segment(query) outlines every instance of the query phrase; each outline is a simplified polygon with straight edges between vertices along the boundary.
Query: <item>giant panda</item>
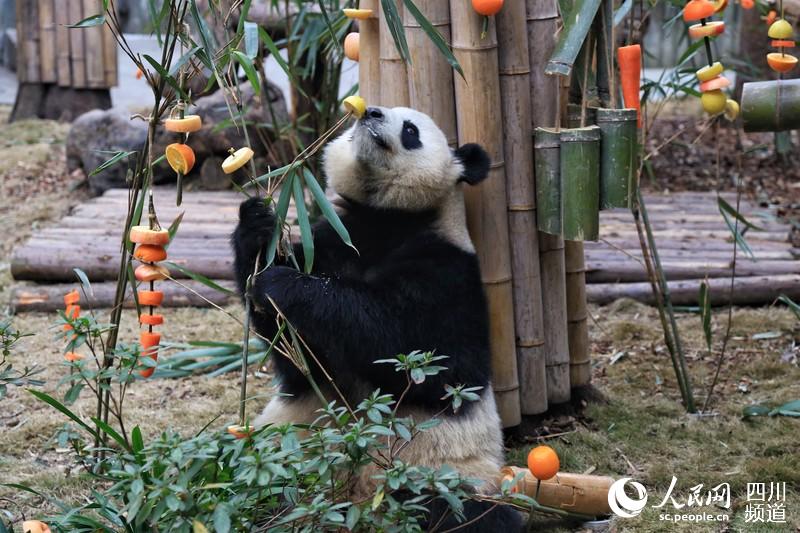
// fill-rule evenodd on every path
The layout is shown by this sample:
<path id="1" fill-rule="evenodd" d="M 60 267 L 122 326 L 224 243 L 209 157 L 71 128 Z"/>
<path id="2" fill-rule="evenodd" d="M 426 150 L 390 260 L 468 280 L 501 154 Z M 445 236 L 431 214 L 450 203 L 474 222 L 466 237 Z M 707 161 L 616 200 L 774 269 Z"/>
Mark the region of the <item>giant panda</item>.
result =
<path id="1" fill-rule="evenodd" d="M 448 369 L 411 388 L 404 397 L 402 417 L 412 414 L 418 422 L 439 414 L 440 425 L 417 436 L 402 454 L 406 462 L 435 468 L 447 463 L 468 478 L 482 481 L 476 491 L 496 491 L 495 481 L 503 462 L 503 434 L 492 391 L 487 307 L 475 251 L 467 231 L 462 187 L 477 184 L 487 177 L 490 163 L 487 153 L 475 143 L 452 150 L 445 136 L 429 116 L 409 108 L 370 107 L 355 124 L 325 148 L 323 166 L 329 184 L 342 200 L 342 218 L 356 250 L 346 245 L 326 220 L 314 225 L 314 265 L 310 275 L 279 263 L 259 273 L 251 285 L 253 327 L 264 337 L 273 338 L 277 330 L 272 300 L 294 326 L 351 404 L 356 404 L 377 388 L 398 398 L 407 386 L 407 377 L 390 365 L 372 362 L 421 349 L 449 357 L 439 363 Z M 271 400 L 254 424 L 309 423 L 318 417 L 320 405 L 304 375 L 285 357 L 273 360 L 281 394 Z M 238 287 L 243 293 L 256 261 L 273 234 L 276 217 L 261 199 L 251 198 L 241 204 L 239 222 L 232 238 Z M 472 501 L 465 507 L 466 520 L 474 520 L 463 531 L 518 531 L 520 516 L 511 508 L 499 506 L 487 513 L 489 504 Z M 479 401 L 466 403 L 455 413 L 444 398 L 446 384 L 482 387 Z M 326 383 L 319 369 L 313 370 L 317 383 Z M 302 248 L 296 245 L 294 252 L 302 265 Z"/>

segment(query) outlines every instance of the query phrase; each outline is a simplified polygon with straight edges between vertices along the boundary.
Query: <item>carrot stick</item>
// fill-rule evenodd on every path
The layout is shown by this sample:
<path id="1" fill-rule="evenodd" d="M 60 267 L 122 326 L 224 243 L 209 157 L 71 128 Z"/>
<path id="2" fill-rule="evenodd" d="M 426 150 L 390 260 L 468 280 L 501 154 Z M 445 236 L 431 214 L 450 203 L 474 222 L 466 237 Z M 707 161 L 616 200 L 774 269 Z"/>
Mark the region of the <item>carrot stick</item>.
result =
<path id="1" fill-rule="evenodd" d="M 620 73 L 620 79 L 625 107 L 637 110 L 638 124 L 641 128 L 640 93 L 641 63 L 641 48 L 639 44 L 620 47 L 618 49 L 618 61 Z"/>

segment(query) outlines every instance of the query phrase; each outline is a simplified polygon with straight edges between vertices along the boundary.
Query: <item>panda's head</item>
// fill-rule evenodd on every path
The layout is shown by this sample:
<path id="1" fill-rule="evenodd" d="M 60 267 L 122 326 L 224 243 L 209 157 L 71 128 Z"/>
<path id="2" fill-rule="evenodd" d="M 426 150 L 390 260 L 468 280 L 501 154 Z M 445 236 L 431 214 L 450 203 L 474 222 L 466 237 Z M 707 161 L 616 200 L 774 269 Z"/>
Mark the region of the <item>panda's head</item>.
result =
<path id="1" fill-rule="evenodd" d="M 324 165 L 329 184 L 341 196 L 373 207 L 417 211 L 439 208 L 452 199 L 455 193 L 460 194 L 459 184 L 463 182 L 474 185 L 487 177 L 490 162 L 487 153 L 477 144 L 467 144 L 454 151 L 449 147 L 445 135 L 428 115 L 415 110 L 403 107 L 388 108 L 370 107 L 363 116 L 346 132 L 328 145 L 325 154 Z"/>

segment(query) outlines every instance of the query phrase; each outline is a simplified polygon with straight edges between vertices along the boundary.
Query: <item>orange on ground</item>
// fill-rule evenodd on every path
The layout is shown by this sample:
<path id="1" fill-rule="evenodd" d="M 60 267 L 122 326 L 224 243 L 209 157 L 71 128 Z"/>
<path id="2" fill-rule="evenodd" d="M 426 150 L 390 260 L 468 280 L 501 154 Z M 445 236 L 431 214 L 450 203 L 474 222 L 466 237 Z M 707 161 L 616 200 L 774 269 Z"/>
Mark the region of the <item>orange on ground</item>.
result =
<path id="1" fill-rule="evenodd" d="M 191 171 L 195 163 L 195 155 L 193 150 L 188 145 L 179 143 L 174 143 L 167 146 L 165 150 L 165 156 L 170 166 L 174 171 L 185 175 Z"/>
<path id="2" fill-rule="evenodd" d="M 140 244 L 134 251 L 134 257 L 138 260 L 147 263 L 154 263 L 162 261 L 167 258 L 167 253 L 163 246 L 156 245 Z"/>
<path id="3" fill-rule="evenodd" d="M 76 304 L 80 301 L 80 295 L 78 290 L 74 290 L 64 295 L 64 302 L 65 306 Z"/>
<path id="4" fill-rule="evenodd" d="M 140 324 L 148 325 L 152 326 L 159 325 L 163 324 L 163 315 L 157 314 L 141 314 L 139 317 Z"/>
<path id="5" fill-rule="evenodd" d="M 550 479 L 556 475 L 559 471 L 560 463 L 557 453 L 551 447 L 542 445 L 534 448 L 529 453 L 527 459 L 527 465 L 532 474 L 538 479 L 543 481 Z"/>
<path id="6" fill-rule="evenodd" d="M 505 0 L 472 0 L 472 7 L 478 14 L 486 16 L 492 16 L 498 13 L 502 8 Z"/>
<path id="7" fill-rule="evenodd" d="M 163 246 L 168 244 L 170 240 L 168 231 L 163 229 L 157 230 L 153 230 L 146 226 L 135 226 L 131 228 L 129 236 L 131 242 L 138 244 L 158 245 Z"/>
<path id="8" fill-rule="evenodd" d="M 69 362 L 74 362 L 82 360 L 86 357 L 82 354 L 74 352 L 68 352 L 64 354 L 64 359 Z"/>
<path id="9" fill-rule="evenodd" d="M 769 67 L 778 72 L 784 73 L 793 69 L 798 62 L 798 58 L 789 54 L 775 52 L 767 54 L 767 60 Z"/>
<path id="10" fill-rule="evenodd" d="M 140 281 L 158 281 L 166 279 L 169 277 L 170 273 L 168 269 L 160 265 L 143 264 L 135 269 L 134 274 L 136 279 Z"/>
<path id="11" fill-rule="evenodd" d="M 707 0 L 691 0 L 684 8 L 683 17 L 686 22 L 697 21 L 712 16 L 715 12 L 715 5 L 711 2 Z"/>
<path id="12" fill-rule="evenodd" d="M 137 292 L 139 304 L 143 306 L 151 306 L 155 307 L 160 306 L 163 300 L 164 294 L 162 291 L 140 290 Z"/>
<path id="13" fill-rule="evenodd" d="M 187 115 L 183 118 L 170 118 L 165 120 L 165 130 L 178 133 L 188 133 L 195 132 L 201 129 L 202 125 L 201 117 L 197 115 Z"/>
<path id="14" fill-rule="evenodd" d="M 252 426 L 232 425 L 227 427 L 227 432 L 233 436 L 238 439 L 242 439 L 248 437 L 253 433 L 254 429 Z"/>
<path id="15" fill-rule="evenodd" d="M 360 34 L 356 32 L 351 32 L 345 37 L 344 44 L 344 53 L 345 57 L 354 61 L 359 61 L 360 39 Z"/>

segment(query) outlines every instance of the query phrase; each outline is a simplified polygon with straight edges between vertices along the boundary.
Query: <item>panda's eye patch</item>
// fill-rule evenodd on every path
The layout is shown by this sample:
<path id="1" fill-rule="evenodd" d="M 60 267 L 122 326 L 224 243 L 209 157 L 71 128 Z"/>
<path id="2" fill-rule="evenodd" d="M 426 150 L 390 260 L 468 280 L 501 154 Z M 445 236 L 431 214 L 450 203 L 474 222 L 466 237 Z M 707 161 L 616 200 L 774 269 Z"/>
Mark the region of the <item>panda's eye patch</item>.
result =
<path id="1" fill-rule="evenodd" d="M 416 125 L 409 121 L 404 121 L 401 137 L 401 141 L 404 148 L 410 150 L 421 148 L 422 144 L 419 138 L 419 131 Z"/>

